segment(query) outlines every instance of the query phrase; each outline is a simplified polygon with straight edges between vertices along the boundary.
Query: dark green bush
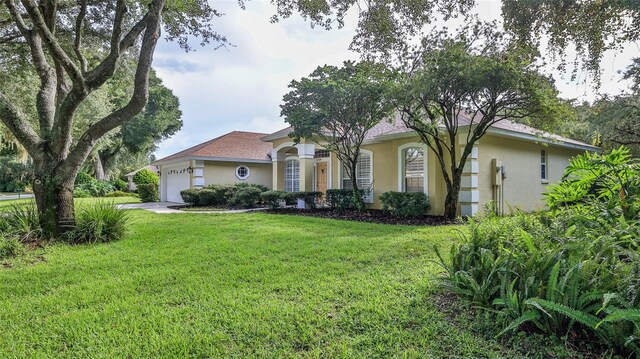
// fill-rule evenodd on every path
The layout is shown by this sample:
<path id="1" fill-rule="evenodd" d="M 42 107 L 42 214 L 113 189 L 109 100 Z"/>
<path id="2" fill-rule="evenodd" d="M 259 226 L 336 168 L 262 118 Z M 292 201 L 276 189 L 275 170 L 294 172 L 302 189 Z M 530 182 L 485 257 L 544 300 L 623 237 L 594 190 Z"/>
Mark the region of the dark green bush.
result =
<path id="1" fill-rule="evenodd" d="M 115 191 L 110 193 L 109 193 L 104 197 L 135 197 L 138 196 L 134 193 L 119 191 Z"/>
<path id="2" fill-rule="evenodd" d="M 76 177 L 75 181 L 75 185 L 78 185 L 90 183 L 96 181 L 92 176 L 85 172 L 79 172 Z"/>
<path id="3" fill-rule="evenodd" d="M 4 151 L 0 151 L 0 176 L 0 192 L 12 192 L 25 191 L 30 186 L 33 173 L 33 165 L 30 163 L 23 163 L 20 161 L 15 153 L 5 153 Z"/>
<path id="4" fill-rule="evenodd" d="M 17 239 L 13 238 L 4 238 L 0 236 L 0 260 L 15 256 L 19 254 L 23 249 L 22 245 Z"/>
<path id="5" fill-rule="evenodd" d="M 198 195 L 199 190 L 193 189 L 189 189 L 185 190 L 181 190 L 180 194 L 184 202 L 188 204 L 193 205 L 195 206 L 199 204 L 199 193 Z"/>
<path id="6" fill-rule="evenodd" d="M 158 188 L 157 184 L 141 184 L 137 186 L 138 194 L 142 202 L 155 202 L 159 201 Z"/>
<path id="7" fill-rule="evenodd" d="M 114 187 L 110 182 L 106 181 L 99 181 L 95 180 L 90 182 L 77 185 L 75 189 L 89 193 L 93 197 L 103 197 L 107 194 L 114 191 Z"/>
<path id="8" fill-rule="evenodd" d="M 280 191 L 266 191 L 261 193 L 262 202 L 271 208 L 274 209 L 282 207 L 282 205 L 286 204 L 285 195 L 286 197 L 286 192 Z"/>
<path id="9" fill-rule="evenodd" d="M 115 190 L 124 192 L 128 190 L 128 183 L 125 181 L 121 179 L 118 178 L 113 180 L 112 179 L 111 183 Z"/>
<path id="10" fill-rule="evenodd" d="M 234 184 L 234 186 L 239 188 L 248 187 L 253 187 L 258 189 L 262 192 L 265 192 L 270 190 L 268 187 L 260 184 L 255 184 L 243 182 L 239 183 Z"/>
<path id="11" fill-rule="evenodd" d="M 75 188 L 73 194 L 74 192 L 74 198 L 88 198 L 92 197 L 91 193 L 90 192 L 83 189 Z"/>
<path id="12" fill-rule="evenodd" d="M 142 184 L 153 184 L 157 186 L 159 181 L 158 182 L 158 178 L 157 174 L 147 169 L 143 169 L 139 171 L 133 176 L 133 182 L 138 186 Z"/>
<path id="13" fill-rule="evenodd" d="M 223 206 L 228 205 L 235 193 L 238 187 L 233 185 L 211 185 L 204 188 L 206 189 L 210 189 L 214 192 L 213 197 L 216 204 Z"/>
<path id="14" fill-rule="evenodd" d="M 323 194 L 322 192 L 293 192 L 290 196 L 296 199 L 303 199 L 306 205 L 311 209 L 316 209 L 322 200 Z"/>
<path id="15" fill-rule="evenodd" d="M 428 198 L 425 193 L 419 192 L 411 193 L 397 192 L 392 191 L 383 193 L 380 197 L 381 202 L 383 205 L 383 210 L 392 214 L 392 215 L 405 218 L 425 216 L 430 208 L 430 203 Z"/>
<path id="16" fill-rule="evenodd" d="M 330 189 L 326 191 L 326 201 L 328 206 L 332 209 L 340 211 L 344 211 L 348 209 L 354 209 L 359 210 L 364 209 L 364 203 L 363 201 L 364 191 L 360 190 L 356 191 L 349 189 Z"/>
<path id="17" fill-rule="evenodd" d="M 255 206 L 260 203 L 262 191 L 258 188 L 250 186 L 245 187 L 237 187 L 228 203 L 233 206 L 244 208 L 251 208 Z"/>
<path id="18" fill-rule="evenodd" d="M 88 206 L 83 206 L 76 215 L 76 227 L 65 235 L 63 239 L 70 243 L 78 244 L 104 242 L 111 242 L 117 240 L 122 239 L 126 233 L 126 228 L 130 218 L 127 212 L 119 209 L 112 203 L 106 202 L 98 202 Z"/>
<path id="19" fill-rule="evenodd" d="M 217 203 L 218 196 L 219 196 L 216 190 L 211 189 L 207 188 L 203 188 L 205 189 L 198 190 L 197 193 L 198 196 L 197 205 L 204 206 L 218 205 L 221 203 Z"/>

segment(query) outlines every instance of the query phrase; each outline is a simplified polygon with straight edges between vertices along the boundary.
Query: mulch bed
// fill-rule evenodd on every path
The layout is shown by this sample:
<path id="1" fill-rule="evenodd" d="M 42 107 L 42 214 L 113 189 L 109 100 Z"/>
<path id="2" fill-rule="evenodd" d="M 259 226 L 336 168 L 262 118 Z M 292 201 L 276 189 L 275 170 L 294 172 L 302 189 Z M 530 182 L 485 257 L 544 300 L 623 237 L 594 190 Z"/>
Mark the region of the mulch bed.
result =
<path id="1" fill-rule="evenodd" d="M 325 208 L 315 209 L 280 208 L 282 209 L 270 209 L 261 212 L 265 213 L 278 214 L 297 215 L 324 218 L 344 220 L 364 222 L 384 224 L 417 225 L 431 225 L 429 226 L 458 224 L 459 222 L 454 219 L 450 219 L 440 216 L 427 216 L 412 218 L 402 218 L 392 216 L 380 210 L 370 209 L 363 212 L 353 211 L 346 211 L 340 212 Z"/>

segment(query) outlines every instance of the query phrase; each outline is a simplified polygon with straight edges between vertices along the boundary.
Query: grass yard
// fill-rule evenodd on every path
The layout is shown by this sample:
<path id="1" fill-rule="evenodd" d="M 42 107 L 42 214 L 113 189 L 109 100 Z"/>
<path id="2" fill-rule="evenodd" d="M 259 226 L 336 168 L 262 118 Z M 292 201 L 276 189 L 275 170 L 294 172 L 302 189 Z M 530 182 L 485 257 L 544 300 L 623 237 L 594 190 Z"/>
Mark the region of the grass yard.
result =
<path id="1" fill-rule="evenodd" d="M 112 202 L 116 204 L 139 203 L 140 199 L 136 197 L 106 197 L 102 198 L 78 198 L 74 199 L 76 209 L 81 207 L 87 204 L 90 204 L 98 200 L 103 201 Z M 35 205 L 35 200 L 32 198 L 28 198 L 26 199 L 4 200 L 0 200 L 0 212 L 6 211 L 14 205 L 26 205 L 31 204 Z"/>
<path id="2" fill-rule="evenodd" d="M 33 264 L 18 263 L 12 268 L 0 270 L 0 357 L 67 357 L 98 358 L 193 357 L 202 358 L 226 356 L 246 357 L 516 357 L 496 342 L 486 340 L 445 316 L 434 303 L 435 285 L 432 280 L 441 271 L 434 262 L 434 245 L 446 250 L 454 237 L 455 226 L 433 227 L 393 226 L 261 213 L 231 214 L 183 214 L 163 215 L 135 210 L 130 232 L 125 240 L 108 244 L 71 246 L 59 244 L 44 249 L 46 260 Z"/>

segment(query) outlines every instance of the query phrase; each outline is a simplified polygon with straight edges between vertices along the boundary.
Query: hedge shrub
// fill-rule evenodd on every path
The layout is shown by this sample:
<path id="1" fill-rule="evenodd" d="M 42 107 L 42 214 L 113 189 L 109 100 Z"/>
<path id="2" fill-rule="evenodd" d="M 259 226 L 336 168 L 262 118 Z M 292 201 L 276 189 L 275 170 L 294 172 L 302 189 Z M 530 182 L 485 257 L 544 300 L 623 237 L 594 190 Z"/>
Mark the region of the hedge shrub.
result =
<path id="1" fill-rule="evenodd" d="M 262 191 L 259 188 L 248 186 L 244 187 L 237 187 L 228 203 L 233 206 L 245 208 L 250 208 L 255 206 L 260 203 Z"/>
<path id="2" fill-rule="evenodd" d="M 133 176 L 133 182 L 138 186 L 142 184 L 153 184 L 157 186 L 159 181 L 158 182 L 158 178 L 157 174 L 147 169 L 143 169 L 139 171 Z"/>
<path id="3" fill-rule="evenodd" d="M 263 203 L 267 205 L 272 209 L 281 208 L 286 202 L 286 192 L 280 191 L 266 191 L 261 193 L 262 204 Z"/>
<path id="4" fill-rule="evenodd" d="M 184 202 L 191 205 L 196 206 L 199 204 L 199 190 L 193 189 L 188 189 L 186 190 L 181 190 L 180 194 Z"/>
<path id="5" fill-rule="evenodd" d="M 364 191 L 360 190 L 356 191 L 349 189 L 330 189 L 326 191 L 326 201 L 329 207 L 334 210 L 343 211 L 349 209 L 355 209 L 360 210 L 364 208 L 363 195 L 364 197 Z"/>
<path id="6" fill-rule="evenodd" d="M 316 209 L 320 203 L 321 200 L 324 193 L 315 191 L 316 192 L 294 192 L 289 196 L 291 196 L 297 200 L 298 199 L 302 199 L 304 200 L 306 205 L 311 209 Z"/>
<path id="7" fill-rule="evenodd" d="M 139 184 L 137 187 L 139 196 L 142 202 L 155 202 L 159 201 L 158 188 L 157 184 Z"/>
<path id="8" fill-rule="evenodd" d="M 111 181 L 112 186 L 118 191 L 123 191 L 123 192 L 128 190 L 128 183 L 125 181 L 121 179 L 118 178 Z"/>
<path id="9" fill-rule="evenodd" d="M 384 211 L 396 216 L 405 218 L 425 216 L 430 208 L 430 203 L 428 198 L 425 193 L 419 192 L 408 193 L 400 192 L 390 191 L 382 194 L 380 198 Z"/>

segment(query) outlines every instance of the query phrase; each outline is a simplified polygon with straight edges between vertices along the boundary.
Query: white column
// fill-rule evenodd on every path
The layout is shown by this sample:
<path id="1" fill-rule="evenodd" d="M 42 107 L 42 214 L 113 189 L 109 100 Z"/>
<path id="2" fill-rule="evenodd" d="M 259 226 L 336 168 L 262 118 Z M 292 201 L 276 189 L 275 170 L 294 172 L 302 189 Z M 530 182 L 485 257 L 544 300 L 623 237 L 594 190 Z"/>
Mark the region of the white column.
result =
<path id="1" fill-rule="evenodd" d="M 460 212 L 461 216 L 474 216 L 479 210 L 479 206 L 480 196 L 478 184 L 479 165 L 478 154 L 478 143 L 476 142 L 473 147 L 471 152 L 464 166 L 463 171 L 460 191 L 458 200 L 460 208 Z M 463 151 L 466 144 L 466 135 L 460 133 L 459 138 L 459 143 L 461 152 Z"/>
<path id="2" fill-rule="evenodd" d="M 192 188 L 201 189 L 205 185 L 204 170 L 204 160 L 192 160 L 191 163 L 192 171 L 191 176 L 191 180 Z"/>

